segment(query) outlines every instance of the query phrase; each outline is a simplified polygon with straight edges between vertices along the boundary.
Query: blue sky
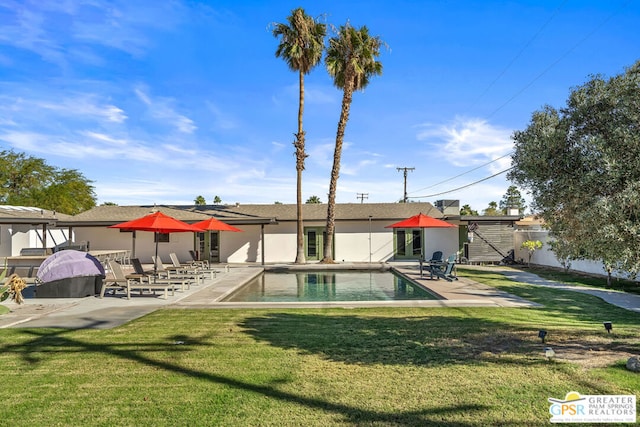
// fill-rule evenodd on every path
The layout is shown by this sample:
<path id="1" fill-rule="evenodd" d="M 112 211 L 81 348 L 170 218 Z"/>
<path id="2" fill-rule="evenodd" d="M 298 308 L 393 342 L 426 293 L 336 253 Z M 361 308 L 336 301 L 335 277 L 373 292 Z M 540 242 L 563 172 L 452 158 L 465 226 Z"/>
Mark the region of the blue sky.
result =
<path id="1" fill-rule="evenodd" d="M 270 23 L 285 22 L 292 9 L 302 6 L 311 16 L 324 16 L 327 22 L 339 27 L 348 21 L 355 27 L 365 25 L 389 45 L 382 53 L 383 75 L 372 79 L 365 91 L 355 93 L 346 132 L 337 202 L 359 202 L 358 193 L 367 194 L 366 202 L 395 202 L 403 197 L 403 173 L 396 168 L 410 167 L 406 189 L 411 200 L 433 202 L 440 199 L 456 199 L 480 211 L 491 201 L 499 201 L 510 184 L 503 175 L 480 181 L 510 167 L 511 134 L 526 127 L 533 112 L 548 104 L 558 108 L 564 106 L 571 88 L 585 83 L 592 75 L 614 76 L 640 59 L 640 4 L 629 0 L 481 1 L 283 1 L 202 1 L 0 0 L 0 150 L 12 149 L 45 159 L 52 166 L 77 169 L 94 184 L 99 203 L 135 204 L 190 203 L 200 194 L 210 203 L 217 194 L 224 203 L 295 203 L 295 161 L 292 143 L 297 127 L 298 77 L 274 54 L 278 40 L 271 35 Z M 315 195 L 326 202 L 341 97 L 322 65 L 306 77 L 305 125 L 308 157 L 303 178 L 303 199 Z"/>

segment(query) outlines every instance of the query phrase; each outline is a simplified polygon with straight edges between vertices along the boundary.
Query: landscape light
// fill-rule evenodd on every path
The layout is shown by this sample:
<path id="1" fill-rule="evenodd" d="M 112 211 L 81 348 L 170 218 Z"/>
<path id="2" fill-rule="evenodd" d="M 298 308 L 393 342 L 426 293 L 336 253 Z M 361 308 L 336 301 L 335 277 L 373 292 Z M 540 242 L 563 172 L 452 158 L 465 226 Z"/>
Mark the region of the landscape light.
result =
<path id="1" fill-rule="evenodd" d="M 545 338 L 547 334 L 547 331 L 545 330 L 539 330 L 538 337 L 541 338 L 543 344 L 545 342 Z"/>
<path id="2" fill-rule="evenodd" d="M 610 321 L 605 321 L 607 322 L 603 322 L 604 328 L 608 331 L 606 332 L 611 333 L 612 327 L 612 322 Z"/>

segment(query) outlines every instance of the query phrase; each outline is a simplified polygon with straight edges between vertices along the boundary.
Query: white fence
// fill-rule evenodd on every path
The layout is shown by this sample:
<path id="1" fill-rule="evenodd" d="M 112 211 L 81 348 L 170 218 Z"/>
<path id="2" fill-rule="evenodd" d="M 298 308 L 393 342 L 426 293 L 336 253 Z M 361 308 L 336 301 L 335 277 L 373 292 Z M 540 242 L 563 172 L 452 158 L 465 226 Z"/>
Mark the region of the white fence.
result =
<path id="1" fill-rule="evenodd" d="M 540 240 L 543 244 L 542 249 L 537 250 L 533 253 L 530 264 L 534 264 L 546 266 L 564 268 L 551 249 L 549 231 L 541 230 L 530 231 L 526 230 L 516 230 L 514 235 L 515 255 L 516 261 L 520 261 L 527 264 L 529 255 L 527 250 L 520 248 L 523 242 L 529 240 Z M 583 260 L 571 260 L 569 269 L 575 271 L 598 275 L 606 275 L 607 273 L 603 263 L 599 262 Z M 627 278 L 627 275 L 613 272 L 611 277 Z"/>

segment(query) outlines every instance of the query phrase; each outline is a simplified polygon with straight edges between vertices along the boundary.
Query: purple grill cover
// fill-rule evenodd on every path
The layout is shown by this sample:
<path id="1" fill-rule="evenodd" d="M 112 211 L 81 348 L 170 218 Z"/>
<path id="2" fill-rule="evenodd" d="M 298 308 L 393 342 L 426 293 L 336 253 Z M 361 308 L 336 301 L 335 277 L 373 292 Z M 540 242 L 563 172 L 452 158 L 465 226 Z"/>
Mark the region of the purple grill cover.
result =
<path id="1" fill-rule="evenodd" d="M 41 282 L 46 283 L 67 278 L 89 276 L 105 276 L 105 272 L 103 267 L 97 259 L 88 253 L 74 250 L 62 250 L 50 256 L 44 260 L 39 269 L 36 276 Z"/>

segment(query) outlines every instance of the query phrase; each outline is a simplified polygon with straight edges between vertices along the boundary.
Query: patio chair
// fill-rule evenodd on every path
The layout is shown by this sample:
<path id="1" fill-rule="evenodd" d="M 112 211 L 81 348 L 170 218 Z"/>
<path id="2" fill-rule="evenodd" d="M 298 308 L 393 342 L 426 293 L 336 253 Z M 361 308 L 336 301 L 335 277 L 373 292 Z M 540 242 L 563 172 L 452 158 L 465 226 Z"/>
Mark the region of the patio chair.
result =
<path id="1" fill-rule="evenodd" d="M 155 273 L 161 275 L 165 275 L 169 279 L 173 278 L 180 279 L 185 279 L 192 280 L 196 284 L 203 283 L 204 281 L 203 273 L 192 267 L 191 268 L 183 267 L 176 267 L 172 265 L 165 265 L 159 256 L 152 256 L 152 260 L 155 266 L 156 266 Z"/>
<path id="2" fill-rule="evenodd" d="M 173 267 L 180 269 L 185 269 L 188 271 L 193 271 L 203 273 L 210 273 L 210 279 L 213 280 L 220 271 L 219 270 L 202 267 L 197 266 L 193 264 L 184 264 L 180 263 L 179 258 L 178 260 L 177 254 L 173 252 L 169 254 Z"/>
<path id="3" fill-rule="evenodd" d="M 197 255 L 195 251 L 194 250 L 190 250 L 188 251 L 192 259 L 192 264 L 198 266 L 205 268 L 209 268 L 209 264 L 208 260 L 199 260 Z"/>
<path id="4" fill-rule="evenodd" d="M 147 275 L 141 274 L 125 274 L 120 264 L 113 260 L 106 261 L 113 276 L 113 278 L 104 279 L 99 298 L 103 298 L 107 288 L 117 288 L 125 290 L 127 299 L 131 299 L 131 289 L 138 289 L 141 296 L 145 290 L 153 291 L 154 295 L 156 290 L 164 290 L 164 299 L 168 299 L 168 293 L 171 289 L 171 295 L 175 295 L 175 284 L 167 282 L 152 283 Z"/>
<path id="5" fill-rule="evenodd" d="M 430 260 L 426 261 L 427 265 L 427 269 L 430 270 L 436 267 L 440 267 L 444 265 L 444 261 L 442 260 L 443 252 L 441 251 L 434 251 Z M 419 262 L 420 275 L 422 278 L 425 270 L 424 265 L 425 261 L 423 256 L 421 256 Z"/>
<path id="6" fill-rule="evenodd" d="M 146 276 L 149 283 L 154 284 L 169 284 L 175 286 L 180 285 L 183 292 L 185 288 L 190 289 L 190 279 L 186 278 L 176 277 L 167 277 L 166 275 L 158 274 L 154 274 L 153 270 L 149 271 L 145 270 L 138 258 L 131 258 L 131 263 L 136 274 L 142 275 Z"/>
<path id="7" fill-rule="evenodd" d="M 434 251 L 431 258 L 429 261 L 430 263 L 433 262 L 441 262 L 443 261 L 442 256 L 443 258 L 443 252 L 441 251 Z"/>
<path id="8" fill-rule="evenodd" d="M 455 271 L 455 264 L 456 255 L 454 254 L 449 256 L 446 263 L 441 264 L 435 263 L 430 265 L 430 280 L 435 276 L 438 281 L 441 278 L 449 281 L 458 280 Z"/>
<path id="9" fill-rule="evenodd" d="M 103 281 L 100 293 L 100 298 L 104 298 L 104 295 L 107 288 L 113 288 L 115 293 L 115 290 L 124 290 L 126 293 L 127 299 L 130 299 L 130 281 L 126 278 L 124 273 L 122 270 L 120 265 L 115 262 L 111 261 L 107 261 L 106 263 L 112 277 L 107 276 Z"/>

